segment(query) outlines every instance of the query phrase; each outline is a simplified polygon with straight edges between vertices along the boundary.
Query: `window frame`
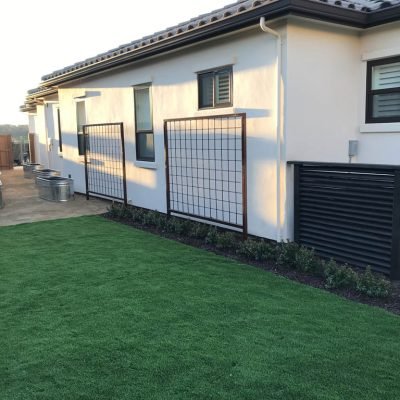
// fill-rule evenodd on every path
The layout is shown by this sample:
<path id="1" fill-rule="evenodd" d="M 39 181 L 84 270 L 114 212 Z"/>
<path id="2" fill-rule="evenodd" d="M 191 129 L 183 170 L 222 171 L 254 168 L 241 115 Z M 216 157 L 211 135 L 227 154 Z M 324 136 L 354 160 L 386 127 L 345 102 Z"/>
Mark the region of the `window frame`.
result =
<path id="1" fill-rule="evenodd" d="M 77 139 L 78 155 L 80 156 L 84 156 L 85 154 L 85 144 L 84 133 L 83 128 L 81 132 L 79 129 L 79 125 L 78 110 L 79 105 L 83 103 L 84 111 L 84 116 L 85 122 L 82 126 L 82 127 L 87 123 L 86 112 L 86 103 L 85 99 L 78 99 L 75 101 L 75 105 L 76 125 Z"/>
<path id="2" fill-rule="evenodd" d="M 135 130 L 135 141 L 136 157 L 136 161 L 149 162 L 155 162 L 155 143 L 153 113 L 153 98 L 151 89 L 152 85 L 151 83 L 146 83 L 142 84 L 133 86 L 134 102 L 134 108 Z M 148 130 L 138 129 L 137 124 L 136 96 L 136 91 L 144 89 L 148 89 L 149 93 L 150 114 L 151 128 L 152 129 Z M 140 154 L 139 141 L 138 139 L 141 134 L 153 134 L 153 157 L 141 157 Z"/>
<path id="3" fill-rule="evenodd" d="M 59 153 L 62 153 L 63 149 L 62 137 L 61 124 L 61 116 L 60 107 L 56 107 L 57 123 L 58 137 L 59 141 L 58 145 Z"/>
<path id="4" fill-rule="evenodd" d="M 373 67 L 399 62 L 400 62 L 400 55 L 387 58 L 384 58 L 375 60 L 367 61 L 366 88 L 366 115 L 365 120 L 366 124 L 377 123 L 389 123 L 400 122 L 400 115 L 395 117 L 373 117 L 373 97 L 374 95 L 394 93 L 400 93 L 400 86 L 395 88 L 381 89 L 372 89 L 372 73 Z"/>
<path id="5" fill-rule="evenodd" d="M 213 109 L 232 107 L 233 105 L 233 65 L 228 65 L 220 67 L 197 72 L 197 77 L 198 99 L 198 110 Z M 229 71 L 230 98 L 230 101 L 226 103 L 216 104 L 215 100 L 217 96 L 216 95 L 216 75 L 224 71 Z M 213 106 L 201 106 L 201 99 L 202 95 L 201 86 L 200 81 L 201 83 L 201 77 L 205 75 L 212 75 L 213 79 Z"/>

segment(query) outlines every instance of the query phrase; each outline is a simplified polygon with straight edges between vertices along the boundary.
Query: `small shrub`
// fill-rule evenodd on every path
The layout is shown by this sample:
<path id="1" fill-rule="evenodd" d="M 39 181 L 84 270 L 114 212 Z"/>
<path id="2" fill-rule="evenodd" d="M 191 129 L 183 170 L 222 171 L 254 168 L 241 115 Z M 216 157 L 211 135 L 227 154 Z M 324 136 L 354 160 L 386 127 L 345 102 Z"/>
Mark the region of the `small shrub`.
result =
<path id="1" fill-rule="evenodd" d="M 250 260 L 261 261 L 276 261 L 276 246 L 268 243 L 264 241 L 258 241 L 249 239 L 239 243 L 237 251 L 238 255 Z"/>
<path id="2" fill-rule="evenodd" d="M 146 226 L 151 226 L 153 227 L 157 225 L 157 213 L 154 212 L 149 210 L 145 210 L 143 216 L 143 224 L 148 225 Z"/>
<path id="3" fill-rule="evenodd" d="M 214 227 L 210 227 L 208 232 L 205 238 L 205 243 L 208 244 L 212 245 L 216 245 L 217 241 L 218 233 L 217 229 Z"/>
<path id="4" fill-rule="evenodd" d="M 107 215 L 113 218 L 115 218 L 117 216 L 117 212 L 116 207 L 114 203 L 111 204 L 111 205 L 107 207 Z"/>
<path id="5" fill-rule="evenodd" d="M 146 210 L 139 208 L 134 208 L 132 211 L 132 221 L 139 224 L 144 224 L 144 219 L 146 214 Z"/>
<path id="6" fill-rule="evenodd" d="M 174 233 L 178 235 L 187 235 L 190 230 L 191 225 L 191 221 L 182 219 L 180 218 L 173 217 L 169 219 L 167 228 L 169 232 Z"/>
<path id="7" fill-rule="evenodd" d="M 297 243 L 293 242 L 283 242 L 277 245 L 277 264 L 280 266 L 288 267 L 294 269 L 296 268 L 296 256 L 298 252 L 300 247 Z"/>
<path id="8" fill-rule="evenodd" d="M 132 213 L 131 209 L 123 204 L 117 203 L 112 203 L 110 207 L 109 205 L 108 211 L 108 215 L 112 217 L 122 219 L 126 219 L 131 218 Z"/>
<path id="9" fill-rule="evenodd" d="M 232 232 L 221 232 L 223 233 L 218 233 L 216 239 L 216 247 L 221 250 L 230 250 L 236 247 L 237 243 L 237 239 L 236 235 Z"/>
<path id="10" fill-rule="evenodd" d="M 295 254 L 294 269 L 304 272 L 310 272 L 316 274 L 322 274 L 323 270 L 323 266 L 321 260 L 315 256 L 314 250 L 307 248 L 303 246 L 299 246 Z"/>
<path id="11" fill-rule="evenodd" d="M 169 218 L 167 215 L 157 212 L 157 216 L 155 218 L 154 216 L 154 221 L 153 221 L 155 225 L 159 230 L 163 231 L 167 230 L 167 227 L 169 223 Z"/>
<path id="12" fill-rule="evenodd" d="M 258 249 L 259 245 L 257 241 L 249 239 L 248 239 L 238 244 L 237 254 L 240 256 L 250 260 L 254 260 L 259 261 L 259 251 Z"/>
<path id="13" fill-rule="evenodd" d="M 391 283 L 387 280 L 381 277 L 377 276 L 373 274 L 370 267 L 367 267 L 366 271 L 358 276 L 356 287 L 356 291 L 367 296 L 372 297 L 381 298 L 390 296 L 391 291 Z"/>
<path id="14" fill-rule="evenodd" d="M 210 228 L 207 224 L 200 223 L 196 222 L 192 222 L 189 232 L 189 236 L 193 238 L 200 239 L 204 240 L 206 238 Z"/>
<path id="15" fill-rule="evenodd" d="M 356 272 L 352 269 L 346 265 L 340 266 L 333 260 L 324 263 L 325 287 L 331 289 L 340 288 L 355 289 L 357 285 L 358 276 Z"/>

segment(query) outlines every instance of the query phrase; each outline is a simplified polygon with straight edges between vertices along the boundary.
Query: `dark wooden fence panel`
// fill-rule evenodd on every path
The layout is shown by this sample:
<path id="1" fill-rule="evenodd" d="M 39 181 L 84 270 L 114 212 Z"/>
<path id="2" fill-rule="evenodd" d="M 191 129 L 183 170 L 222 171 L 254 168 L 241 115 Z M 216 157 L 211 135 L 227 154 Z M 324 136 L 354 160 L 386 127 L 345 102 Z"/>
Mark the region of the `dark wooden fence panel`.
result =
<path id="1" fill-rule="evenodd" d="M 399 213 L 400 201 L 400 169 L 394 166 L 293 162 L 294 166 L 295 202 L 295 241 L 312 248 L 322 256 L 365 268 L 368 264 L 374 270 L 390 276 L 395 279 L 400 279 L 399 254 L 400 217 Z"/>
<path id="2" fill-rule="evenodd" d="M 0 170 L 3 169 L 7 170 L 9 169 L 13 169 L 13 155 L 12 142 L 11 135 L 0 135 Z"/>
<path id="3" fill-rule="evenodd" d="M 35 133 L 29 133 L 29 150 L 30 162 L 32 163 L 36 163 L 36 158 L 35 139 Z"/>

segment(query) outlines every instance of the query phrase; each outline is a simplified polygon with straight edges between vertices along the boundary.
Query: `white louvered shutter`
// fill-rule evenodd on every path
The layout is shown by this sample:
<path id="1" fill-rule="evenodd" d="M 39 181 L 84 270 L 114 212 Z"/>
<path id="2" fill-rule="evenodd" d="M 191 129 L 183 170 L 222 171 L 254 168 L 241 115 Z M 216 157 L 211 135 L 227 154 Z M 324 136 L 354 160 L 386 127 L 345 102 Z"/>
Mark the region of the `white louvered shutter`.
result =
<path id="1" fill-rule="evenodd" d="M 225 70 L 217 73 L 215 77 L 216 91 L 216 104 L 227 104 L 231 102 L 231 74 L 230 70 Z"/>
<path id="2" fill-rule="evenodd" d="M 372 67 L 372 76 L 371 89 L 373 90 L 395 89 L 400 88 L 400 62 L 386 64 Z M 373 117 L 376 118 L 400 116 L 400 92 L 378 93 L 373 95 Z"/>

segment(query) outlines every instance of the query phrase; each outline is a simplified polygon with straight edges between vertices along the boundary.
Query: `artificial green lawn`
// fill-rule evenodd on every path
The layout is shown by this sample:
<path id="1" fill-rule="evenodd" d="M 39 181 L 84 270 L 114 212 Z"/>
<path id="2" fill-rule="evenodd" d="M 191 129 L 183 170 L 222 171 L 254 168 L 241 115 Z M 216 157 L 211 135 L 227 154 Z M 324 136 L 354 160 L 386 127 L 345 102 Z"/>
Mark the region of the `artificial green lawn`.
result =
<path id="1" fill-rule="evenodd" d="M 61 399 L 230 399 L 337 399 L 400 399 L 400 318 L 381 310 L 347 301 L 328 293 L 292 282 L 264 271 L 97 217 L 79 218 L 0 228 L 0 399 Z"/>

